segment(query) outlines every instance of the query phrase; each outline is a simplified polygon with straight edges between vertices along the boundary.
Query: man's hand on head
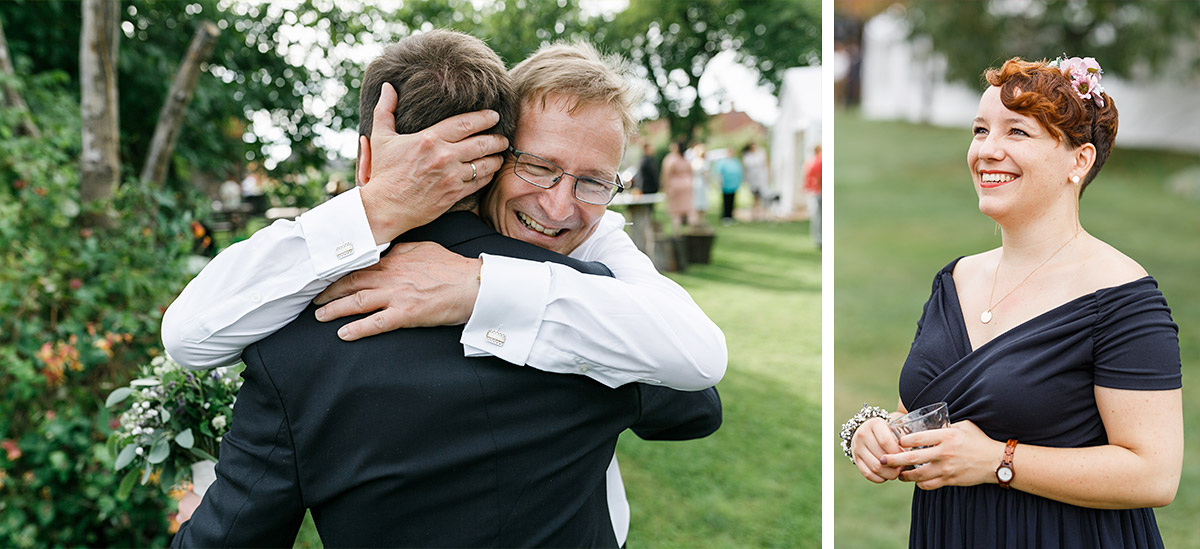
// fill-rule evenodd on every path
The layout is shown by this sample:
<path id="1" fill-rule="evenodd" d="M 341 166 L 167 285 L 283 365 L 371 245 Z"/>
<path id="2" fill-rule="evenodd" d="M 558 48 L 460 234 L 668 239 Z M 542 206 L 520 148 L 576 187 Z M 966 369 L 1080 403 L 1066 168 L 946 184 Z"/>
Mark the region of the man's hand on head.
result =
<path id="1" fill-rule="evenodd" d="M 504 136 L 477 133 L 492 127 L 499 121 L 499 115 L 495 111 L 485 110 L 456 115 L 415 134 L 396 134 L 395 127 L 396 91 L 385 82 L 373 113 L 373 127 L 370 139 L 360 135 L 360 145 L 367 160 L 363 167 L 361 196 L 371 230 L 378 244 L 387 242 L 410 229 L 424 225 L 446 212 L 455 203 L 486 185 L 504 161 L 501 154 L 509 145 Z"/>
<path id="2" fill-rule="evenodd" d="M 342 340 L 351 341 L 401 328 L 458 325 L 468 322 L 479 291 L 482 260 L 464 257 L 431 242 L 397 244 L 377 264 L 346 275 L 316 297 L 313 302 L 322 306 L 316 312 L 317 320 L 325 322 L 352 315 L 374 313 L 370 316 L 345 325 L 337 333 Z"/>

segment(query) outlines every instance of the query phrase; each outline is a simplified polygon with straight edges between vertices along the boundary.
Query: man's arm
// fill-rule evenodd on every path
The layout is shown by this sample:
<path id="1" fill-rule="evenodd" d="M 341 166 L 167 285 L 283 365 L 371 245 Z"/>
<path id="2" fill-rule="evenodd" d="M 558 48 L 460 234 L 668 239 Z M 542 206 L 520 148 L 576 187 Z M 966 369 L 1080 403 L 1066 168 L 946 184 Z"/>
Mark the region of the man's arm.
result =
<path id="1" fill-rule="evenodd" d="M 356 188 L 328 201 L 299 217 L 296 221 L 280 220 L 258 231 L 248 240 L 234 244 L 219 254 L 192 280 L 163 316 L 162 340 L 167 353 L 180 364 L 195 370 L 236 364 L 245 347 L 273 333 L 295 319 L 314 297 L 342 275 L 378 262 L 383 247 L 376 246 Z"/>
<path id="2" fill-rule="evenodd" d="M 615 212 L 607 212 L 591 238 L 569 255 L 579 260 L 603 262 L 613 272 L 615 279 L 583 275 L 559 265 L 488 257 L 473 315 L 464 330 L 463 343 L 514 363 L 524 363 L 542 370 L 563 373 L 582 373 L 613 387 L 634 381 L 692 391 L 714 386 L 725 374 L 728 354 L 724 335 L 680 285 L 659 273 L 647 256 L 638 250 L 624 230 L 624 218 Z M 518 343 L 528 340 L 529 345 L 491 345 L 487 338 L 488 331 L 504 326 L 510 342 L 513 334 L 527 334 L 515 338 Z M 542 281 L 548 289 L 544 299 L 535 299 Z M 513 318 L 529 319 L 524 326 L 512 324 Z"/>
<path id="3" fill-rule="evenodd" d="M 325 321 L 357 314 L 375 313 L 343 327 L 342 339 L 353 340 L 400 328 L 416 326 L 466 324 L 461 341 L 468 356 L 493 355 L 516 365 L 528 365 L 547 372 L 581 374 L 613 387 L 634 381 L 692 391 L 714 386 L 724 375 L 728 354 L 723 334 L 680 286 L 659 273 L 623 230 L 623 216 L 609 211 L 591 237 L 571 254 L 572 258 L 603 263 L 611 269 L 617 279 L 582 274 L 562 265 L 486 255 L 481 260 L 463 258 L 432 243 L 410 244 L 391 252 L 377 265 L 344 278 L 318 296 L 318 318 Z"/>
<path id="4" fill-rule="evenodd" d="M 721 426 L 723 419 L 721 401 L 715 387 L 695 392 L 682 392 L 663 387 L 640 385 L 639 390 L 642 409 L 639 421 L 630 428 L 644 440 L 688 440 L 706 437 L 714 432 Z"/>
<path id="5" fill-rule="evenodd" d="M 299 484 L 296 457 L 283 406 L 271 381 L 260 361 L 251 356 L 250 348 L 243 374 L 244 382 L 238 393 L 231 429 L 222 440 L 215 481 L 190 519 L 182 524 L 172 543 L 172 547 L 291 547 L 306 511 Z"/>

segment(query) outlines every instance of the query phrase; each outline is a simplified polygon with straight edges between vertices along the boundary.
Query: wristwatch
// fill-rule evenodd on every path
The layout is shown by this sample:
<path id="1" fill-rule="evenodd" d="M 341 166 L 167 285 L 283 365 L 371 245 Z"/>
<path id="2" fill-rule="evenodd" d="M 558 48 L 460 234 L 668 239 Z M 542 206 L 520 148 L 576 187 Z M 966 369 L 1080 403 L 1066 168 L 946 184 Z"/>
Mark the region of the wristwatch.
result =
<path id="1" fill-rule="evenodd" d="M 1016 439 L 1009 439 L 1006 444 L 1004 456 L 1002 462 L 996 470 L 996 474 L 999 484 L 1003 488 L 1008 489 L 1011 482 L 1014 477 L 1013 462 L 1013 456 L 1017 441 Z"/>

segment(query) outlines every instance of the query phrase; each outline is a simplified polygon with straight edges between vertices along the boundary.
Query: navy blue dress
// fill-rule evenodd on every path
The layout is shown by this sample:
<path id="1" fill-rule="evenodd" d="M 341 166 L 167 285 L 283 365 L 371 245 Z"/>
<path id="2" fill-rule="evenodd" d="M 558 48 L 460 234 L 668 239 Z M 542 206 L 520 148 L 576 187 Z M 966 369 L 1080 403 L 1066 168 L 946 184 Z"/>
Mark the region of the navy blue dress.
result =
<path id="1" fill-rule="evenodd" d="M 899 395 L 909 411 L 938 401 L 948 402 L 951 421 L 971 420 L 993 440 L 1019 439 L 1020 443 L 1052 447 L 1087 447 L 1107 444 L 1106 434 L 1094 397 L 1094 386 L 1135 390 L 1163 390 L 1181 388 L 1178 330 L 1154 278 L 1148 277 L 1079 297 L 1015 327 L 972 351 L 952 275 L 957 259 L 938 272 L 899 380 Z M 915 548 L 944 548 L 1163 547 L 1152 509 L 1104 510 L 1075 506 L 992 484 L 966 487 L 946 487 L 930 491 L 914 488 L 909 546 Z M 1015 466 L 1020 471 L 1019 446 Z"/>

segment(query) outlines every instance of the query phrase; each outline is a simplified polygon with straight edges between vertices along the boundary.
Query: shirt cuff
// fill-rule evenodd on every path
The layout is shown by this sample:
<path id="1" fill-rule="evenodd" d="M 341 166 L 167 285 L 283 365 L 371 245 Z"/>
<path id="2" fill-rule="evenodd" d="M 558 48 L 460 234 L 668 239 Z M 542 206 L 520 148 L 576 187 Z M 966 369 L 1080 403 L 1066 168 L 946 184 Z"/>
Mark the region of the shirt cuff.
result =
<path id="1" fill-rule="evenodd" d="M 465 327 L 460 341 L 464 346 L 464 356 L 478 356 L 493 355 L 515 365 L 525 365 L 543 318 L 549 294 L 551 272 L 546 264 L 486 254 L 481 254 L 482 264 L 480 276 L 480 288 L 472 314 Z"/>
<path id="2" fill-rule="evenodd" d="M 316 277 L 322 279 L 334 279 L 349 272 L 377 263 L 382 252 L 388 245 L 376 245 L 357 187 L 329 200 L 299 217 L 298 222 L 308 249 Z"/>

